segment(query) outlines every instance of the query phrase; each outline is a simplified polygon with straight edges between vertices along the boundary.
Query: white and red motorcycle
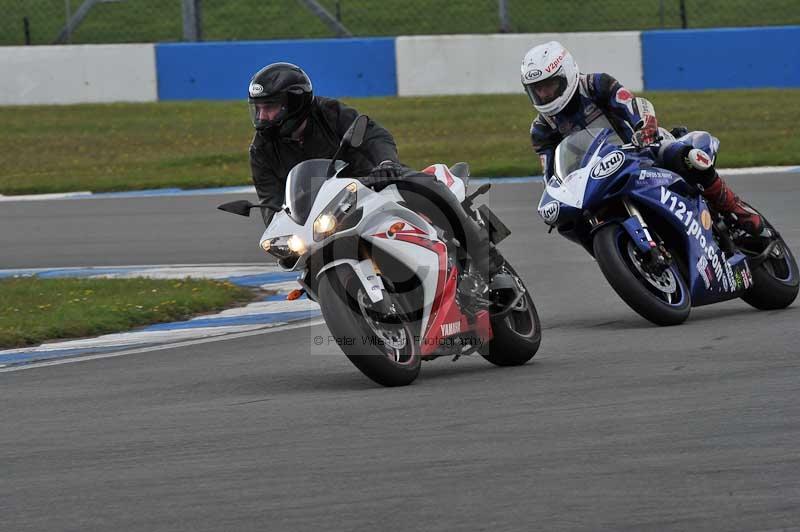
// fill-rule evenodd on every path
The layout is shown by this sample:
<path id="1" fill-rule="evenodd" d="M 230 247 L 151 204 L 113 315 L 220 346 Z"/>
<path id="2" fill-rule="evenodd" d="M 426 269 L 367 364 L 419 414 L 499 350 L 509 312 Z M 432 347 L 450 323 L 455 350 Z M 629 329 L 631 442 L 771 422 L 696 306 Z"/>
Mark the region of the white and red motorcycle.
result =
<path id="1" fill-rule="evenodd" d="M 377 192 L 362 185 L 357 179 L 340 177 L 346 163 L 336 159 L 346 151 L 361 146 L 368 119 L 362 115 L 351 125 L 333 159 L 311 159 L 293 167 L 286 180 L 285 208 L 277 213 L 263 235 L 259 245 L 277 260 L 282 269 L 299 271 L 298 282 L 311 300 L 319 302 L 325 320 L 337 344 L 356 367 L 377 383 L 387 386 L 408 385 L 416 379 L 423 361 L 443 356 L 458 357 L 476 352 L 497 366 L 523 365 L 535 355 L 541 341 L 541 327 L 531 294 L 506 260 L 488 285 L 475 274 L 457 242 L 431 223 L 428 217 L 407 208 L 394 185 Z M 473 198 L 489 190 L 487 184 L 467 198 L 468 167 L 464 162 L 449 168 L 440 164 L 425 169 L 446 184 L 478 222 L 485 224 L 495 244 L 511 233 L 484 204 L 476 212 L 471 208 Z M 252 208 L 262 207 L 244 200 L 220 205 L 221 210 L 247 216 Z"/>

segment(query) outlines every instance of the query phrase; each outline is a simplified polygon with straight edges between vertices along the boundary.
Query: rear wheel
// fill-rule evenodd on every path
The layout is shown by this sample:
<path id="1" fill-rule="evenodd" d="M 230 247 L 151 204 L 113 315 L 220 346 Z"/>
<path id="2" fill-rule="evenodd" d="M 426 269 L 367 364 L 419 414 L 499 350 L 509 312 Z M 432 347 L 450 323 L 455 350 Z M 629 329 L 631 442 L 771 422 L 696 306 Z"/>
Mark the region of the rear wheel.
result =
<path id="1" fill-rule="evenodd" d="M 500 295 L 499 306 L 504 308 L 513 303 L 510 311 L 502 315 L 491 317 L 493 339 L 478 351 L 486 360 L 498 366 L 516 366 L 524 364 L 534 357 L 540 345 L 541 339 L 541 327 L 539 317 L 530 292 L 511 266 L 506 262 L 502 268 L 501 273 L 506 273 L 511 275 L 517 285 L 517 290 L 503 290 Z"/>
<path id="2" fill-rule="evenodd" d="M 351 268 L 345 265 L 325 271 L 320 280 L 318 289 L 319 301 L 323 316 L 332 334 L 347 357 L 360 371 L 375 382 L 384 386 L 403 386 L 412 383 L 420 373 L 421 359 L 415 336 L 415 325 L 406 318 L 409 314 L 400 299 L 384 291 L 384 304 L 374 305 L 367 295 L 363 286 Z"/>
<path id="3" fill-rule="evenodd" d="M 600 229 L 594 237 L 593 248 L 598 265 L 611 286 L 624 301 L 635 311 L 648 320 L 658 325 L 674 325 L 682 323 L 688 318 L 691 310 L 691 297 L 686 282 L 675 262 L 658 275 L 647 271 L 644 258 L 624 228 L 617 224 L 610 224 Z"/>
<path id="4" fill-rule="evenodd" d="M 751 268 L 753 279 L 753 286 L 740 297 L 743 301 L 760 310 L 773 310 L 786 308 L 796 299 L 800 285 L 800 276 L 797 263 L 789 248 L 780 235 L 762 216 L 766 225 L 766 230 L 771 234 L 771 238 L 753 238 L 746 235 L 735 241 L 738 248 L 752 259 L 763 256 L 767 252 L 762 262 Z"/>

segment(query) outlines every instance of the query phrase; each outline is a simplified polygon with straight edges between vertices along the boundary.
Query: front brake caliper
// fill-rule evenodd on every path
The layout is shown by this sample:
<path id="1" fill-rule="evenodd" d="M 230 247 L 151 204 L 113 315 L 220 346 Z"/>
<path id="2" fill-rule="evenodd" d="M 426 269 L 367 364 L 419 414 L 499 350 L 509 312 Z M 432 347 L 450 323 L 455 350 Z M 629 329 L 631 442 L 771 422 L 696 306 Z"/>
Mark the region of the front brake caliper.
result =
<path id="1" fill-rule="evenodd" d="M 673 258 L 671 254 L 665 247 L 663 243 L 659 243 L 656 247 L 650 249 L 649 252 L 645 253 L 642 268 L 649 273 L 657 276 L 662 274 L 665 270 L 669 268 L 673 261 Z"/>

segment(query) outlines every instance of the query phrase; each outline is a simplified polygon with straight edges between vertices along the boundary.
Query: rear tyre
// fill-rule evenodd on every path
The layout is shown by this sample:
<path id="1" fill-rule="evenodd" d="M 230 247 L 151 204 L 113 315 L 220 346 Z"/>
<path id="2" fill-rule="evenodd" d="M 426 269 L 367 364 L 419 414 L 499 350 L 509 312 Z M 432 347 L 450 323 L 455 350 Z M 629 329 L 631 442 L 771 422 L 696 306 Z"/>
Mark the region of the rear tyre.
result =
<path id="1" fill-rule="evenodd" d="M 323 316 L 332 334 L 347 357 L 362 373 L 377 383 L 389 387 L 410 385 L 418 376 L 421 365 L 421 357 L 415 338 L 415 324 L 396 318 L 391 320 L 379 318 L 376 313 L 371 312 L 371 303 L 355 273 L 349 266 L 340 266 L 324 272 L 320 279 L 318 290 L 319 301 Z M 400 298 L 393 298 L 391 294 L 384 292 L 384 297 L 398 311 L 395 315 L 409 316 Z"/>
<path id="2" fill-rule="evenodd" d="M 673 264 L 659 276 L 646 272 L 643 268 L 643 261 L 631 238 L 620 224 L 610 224 L 600 229 L 594 237 L 593 246 L 595 257 L 601 270 L 611 286 L 624 301 L 636 312 L 653 323 L 662 326 L 676 325 L 684 322 L 689 316 L 691 309 L 691 297 L 687 285 L 676 264 Z"/>
<path id="3" fill-rule="evenodd" d="M 524 293 L 511 312 L 504 316 L 490 318 L 493 332 L 493 339 L 479 350 L 480 354 L 489 362 L 498 366 L 516 366 L 523 365 L 535 356 L 541 343 L 541 326 L 538 314 L 531 295 L 513 268 L 506 262 L 501 269 L 513 276 L 519 287 Z M 504 290 L 503 298 L 500 302 L 504 307 L 511 303 L 516 295 L 512 290 Z"/>
<path id="4" fill-rule="evenodd" d="M 793 303 L 797 296 L 800 288 L 800 276 L 797 263 L 789 248 L 779 234 L 764 218 L 767 229 L 773 232 L 775 236 L 768 243 L 776 242 L 767 259 L 758 266 L 751 269 L 753 280 L 753 286 L 741 296 L 741 299 L 759 310 L 774 310 L 786 308 Z M 755 256 L 766 250 L 766 246 L 759 246 L 752 239 L 748 239 L 738 247 L 741 251 L 750 256 Z"/>

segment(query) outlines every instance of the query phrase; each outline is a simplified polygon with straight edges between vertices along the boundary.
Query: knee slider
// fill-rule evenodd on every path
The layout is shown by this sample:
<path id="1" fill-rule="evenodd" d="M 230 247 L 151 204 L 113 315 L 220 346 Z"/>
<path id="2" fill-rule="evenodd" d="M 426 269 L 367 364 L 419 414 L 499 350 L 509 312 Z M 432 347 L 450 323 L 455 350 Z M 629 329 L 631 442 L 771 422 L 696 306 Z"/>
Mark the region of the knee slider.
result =
<path id="1" fill-rule="evenodd" d="M 703 150 L 696 148 L 692 148 L 686 153 L 685 161 L 688 168 L 688 175 L 703 187 L 709 186 L 714 179 L 716 174 L 711 157 Z"/>
<path id="2" fill-rule="evenodd" d="M 711 157 L 702 150 L 680 142 L 676 142 L 669 145 L 662 155 L 665 166 L 670 170 L 679 174 L 694 184 L 698 184 L 705 186 L 713 180 L 716 174 Z"/>
<path id="3" fill-rule="evenodd" d="M 685 157 L 687 165 L 700 172 L 704 172 L 710 169 L 713 165 L 711 158 L 707 153 L 700 149 L 696 148 L 692 148 L 687 152 Z"/>

